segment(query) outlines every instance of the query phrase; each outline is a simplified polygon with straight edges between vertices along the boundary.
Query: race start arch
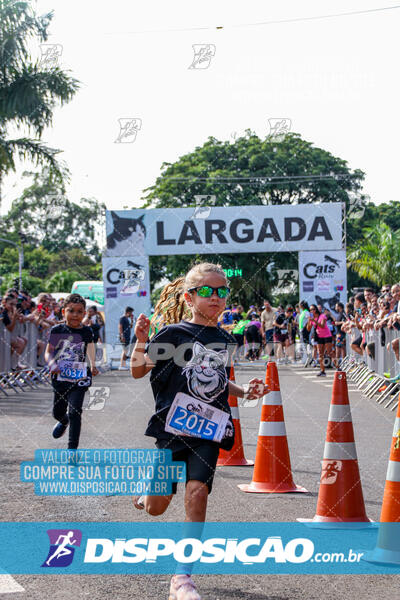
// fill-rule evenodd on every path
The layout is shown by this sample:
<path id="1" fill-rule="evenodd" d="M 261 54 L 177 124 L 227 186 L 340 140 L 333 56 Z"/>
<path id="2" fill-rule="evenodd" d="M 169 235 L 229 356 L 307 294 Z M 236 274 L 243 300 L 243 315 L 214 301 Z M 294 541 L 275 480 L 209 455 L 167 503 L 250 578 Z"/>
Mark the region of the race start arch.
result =
<path id="1" fill-rule="evenodd" d="M 149 314 L 151 306 L 149 272 L 149 255 L 208 254 L 271 252 L 299 252 L 299 281 L 301 298 L 314 302 L 320 300 L 331 307 L 338 300 L 345 301 L 347 292 L 344 222 L 344 203 L 320 203 L 293 205 L 177 208 L 159 209 L 137 209 L 106 212 L 107 249 L 103 258 L 103 271 L 107 343 L 113 345 L 119 342 L 118 327 L 119 319 L 127 305 L 134 307 L 136 317 L 141 312 Z"/>

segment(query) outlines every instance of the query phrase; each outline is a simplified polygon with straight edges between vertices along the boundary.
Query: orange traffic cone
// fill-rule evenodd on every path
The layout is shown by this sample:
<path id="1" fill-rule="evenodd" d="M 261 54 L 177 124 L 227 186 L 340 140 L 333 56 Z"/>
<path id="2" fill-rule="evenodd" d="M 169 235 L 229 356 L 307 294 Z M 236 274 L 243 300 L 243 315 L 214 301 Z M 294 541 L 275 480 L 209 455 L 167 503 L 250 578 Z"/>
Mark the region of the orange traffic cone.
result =
<path id="1" fill-rule="evenodd" d="M 364 559 L 370 562 L 400 565 L 400 396 L 397 410 L 397 414 L 394 426 L 388 466 L 381 513 L 378 539 L 376 548 L 371 552 L 364 554 Z"/>
<path id="2" fill-rule="evenodd" d="M 358 527 L 369 526 L 370 522 L 366 514 L 359 471 L 354 436 L 345 372 L 336 372 L 334 379 L 323 460 L 316 514 L 313 519 L 296 519 L 302 522 L 323 523 L 325 528 L 329 523 L 334 528 L 349 527 L 352 522 Z"/>
<path id="3" fill-rule="evenodd" d="M 279 382 L 278 372 L 275 362 L 268 362 L 265 381 L 271 391 L 263 397 L 263 401 L 253 477 L 250 484 L 241 484 L 237 487 L 246 492 L 261 493 L 308 492 L 305 488 L 294 484 L 291 471 L 291 467 Z"/>
<path id="4" fill-rule="evenodd" d="M 254 465 L 254 461 L 246 460 L 244 453 L 242 438 L 240 419 L 238 404 L 236 396 L 229 395 L 228 400 L 229 406 L 231 407 L 231 411 L 235 432 L 234 444 L 231 450 L 227 451 L 220 449 L 217 466 L 250 466 Z M 235 382 L 235 377 L 233 364 L 231 364 L 230 375 L 230 380 Z"/>

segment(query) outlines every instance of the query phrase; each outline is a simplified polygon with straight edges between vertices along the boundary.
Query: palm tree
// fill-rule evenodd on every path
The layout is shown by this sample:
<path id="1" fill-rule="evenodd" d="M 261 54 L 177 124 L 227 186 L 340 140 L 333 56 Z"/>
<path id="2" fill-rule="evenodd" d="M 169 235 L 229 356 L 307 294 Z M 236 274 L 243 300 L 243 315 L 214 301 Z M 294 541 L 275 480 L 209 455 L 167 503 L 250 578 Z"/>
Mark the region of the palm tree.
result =
<path id="1" fill-rule="evenodd" d="M 351 249 L 348 253 L 348 265 L 361 276 L 375 283 L 379 286 L 386 284 L 393 284 L 398 282 L 400 278 L 400 230 L 394 231 L 388 226 L 382 222 L 371 227 L 365 228 L 364 233 L 364 239 L 357 248 Z"/>
<path id="2" fill-rule="evenodd" d="M 0 206 L 1 204 L 1 184 L 3 176 L 15 168 L 15 155 L 24 160 L 28 159 L 37 165 L 48 166 L 53 176 L 62 184 L 68 179 L 68 171 L 65 165 L 58 162 L 55 157 L 61 150 L 50 148 L 40 141 L 44 128 L 52 124 L 53 111 L 58 101 L 62 104 L 70 101 L 78 89 L 79 83 L 56 66 L 48 67 L 37 62 L 33 63 L 27 46 L 32 38 L 41 42 L 47 41 L 48 37 L 47 29 L 53 16 L 52 12 L 37 17 L 28 2 L 15 0 L 0 0 Z M 26 137 L 7 139 L 7 130 L 9 126 L 27 126 L 29 133 L 33 131 L 37 139 Z"/>
<path id="3" fill-rule="evenodd" d="M 76 271 L 67 271 L 63 270 L 55 273 L 46 281 L 46 290 L 49 290 L 49 292 L 68 292 L 71 290 L 73 282 L 82 278 L 80 273 Z"/>

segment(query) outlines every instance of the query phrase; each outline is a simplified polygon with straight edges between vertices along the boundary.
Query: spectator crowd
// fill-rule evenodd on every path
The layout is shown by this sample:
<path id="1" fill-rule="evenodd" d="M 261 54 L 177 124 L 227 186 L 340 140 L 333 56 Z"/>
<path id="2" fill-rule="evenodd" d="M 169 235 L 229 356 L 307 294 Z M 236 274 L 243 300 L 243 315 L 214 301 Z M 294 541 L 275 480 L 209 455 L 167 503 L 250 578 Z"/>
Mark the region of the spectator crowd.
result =
<path id="1" fill-rule="evenodd" d="M 361 360 L 374 359 L 378 350 L 375 341 L 371 341 L 370 331 L 379 332 L 379 344 L 399 360 L 399 335 L 391 336 L 391 341 L 386 340 L 388 330 L 400 331 L 400 284 L 384 285 L 379 292 L 369 287 L 349 298 L 345 305 L 337 301 L 334 310 L 318 304 L 310 304 L 303 300 L 294 306 L 273 306 L 269 300 L 265 299 L 262 306 L 253 304 L 246 311 L 242 305 L 232 304 L 220 315 L 219 326 L 230 332 L 236 340 L 238 345 L 234 358 L 236 362 L 243 360 L 252 362 L 259 359 L 268 360 L 273 356 L 279 364 L 289 364 L 300 360 L 304 365 L 320 367 L 318 376 L 325 376 L 326 367 L 339 368 L 348 351 L 352 351 Z M 63 309 L 64 299 L 57 300 L 48 293 L 40 293 L 35 303 L 28 292 L 11 288 L 6 291 L 0 301 L 0 374 L 8 369 L 16 370 L 45 365 L 44 352 L 52 326 L 64 322 Z M 119 322 L 119 336 L 122 347 L 120 369 L 127 369 L 126 360 L 129 355 L 129 348 L 134 340 L 132 336 L 135 320 L 133 308 L 128 307 Z M 104 320 L 96 306 L 88 306 L 83 324 L 92 327 L 95 343 L 104 341 Z"/>
<path id="2" fill-rule="evenodd" d="M 10 370 L 16 371 L 22 369 L 45 366 L 44 353 L 52 326 L 64 322 L 63 309 L 64 299 L 55 300 L 50 293 L 40 293 L 35 303 L 28 291 L 9 288 L 0 300 L 0 373 Z M 87 307 L 83 324 L 91 327 L 95 342 L 101 342 L 104 323 L 103 318 L 95 305 Z"/>
<path id="3" fill-rule="evenodd" d="M 235 360 L 244 360 L 253 361 L 260 358 L 267 360 L 274 355 L 278 364 L 295 362 L 298 357 L 305 365 L 319 366 L 320 370 L 318 376 L 325 376 L 326 367 L 340 368 L 341 363 L 350 349 L 362 359 L 375 358 L 377 350 L 375 341 L 368 341 L 368 331 L 380 331 L 380 345 L 390 352 L 394 352 L 395 358 L 399 362 L 399 336 L 388 342 L 385 335 L 387 330 L 400 330 L 400 284 L 383 286 L 379 292 L 369 288 L 351 297 L 345 305 L 338 301 L 333 309 L 317 304 L 308 305 L 305 300 L 294 306 L 272 306 L 269 300 L 264 300 L 263 308 L 252 304 L 246 312 L 241 305 L 231 305 L 220 317 L 219 325 L 230 332 L 235 338 L 238 344 Z"/>

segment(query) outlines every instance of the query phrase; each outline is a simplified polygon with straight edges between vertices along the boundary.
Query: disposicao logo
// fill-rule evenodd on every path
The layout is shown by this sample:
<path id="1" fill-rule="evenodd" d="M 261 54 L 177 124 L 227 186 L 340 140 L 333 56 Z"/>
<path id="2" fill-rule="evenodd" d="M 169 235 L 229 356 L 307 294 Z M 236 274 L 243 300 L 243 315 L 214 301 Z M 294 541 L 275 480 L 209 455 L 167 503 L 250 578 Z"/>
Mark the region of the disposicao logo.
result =
<path id="1" fill-rule="evenodd" d="M 71 564 L 74 556 L 75 548 L 80 546 L 82 539 L 82 531 L 75 529 L 52 529 L 47 531 L 50 543 L 50 548 L 45 562 L 40 566 L 45 567 L 66 567 Z"/>
<path id="2" fill-rule="evenodd" d="M 300 563 L 307 562 L 314 554 L 314 543 L 308 538 L 296 538 L 289 541 L 284 545 L 280 536 L 270 536 L 264 541 L 260 538 L 249 538 L 242 540 L 222 538 L 209 538 L 204 541 L 194 538 L 185 538 L 178 541 L 168 538 L 139 538 L 125 539 L 121 538 L 114 540 L 104 538 L 100 539 L 88 538 L 84 559 L 84 563 L 103 563 L 110 560 L 114 563 L 138 563 L 143 562 L 152 563 L 156 562 L 158 558 L 170 556 L 181 563 L 190 563 L 198 561 L 202 563 L 231 563 L 238 561 L 245 564 L 264 563 L 268 558 L 272 559 L 277 563 Z"/>

